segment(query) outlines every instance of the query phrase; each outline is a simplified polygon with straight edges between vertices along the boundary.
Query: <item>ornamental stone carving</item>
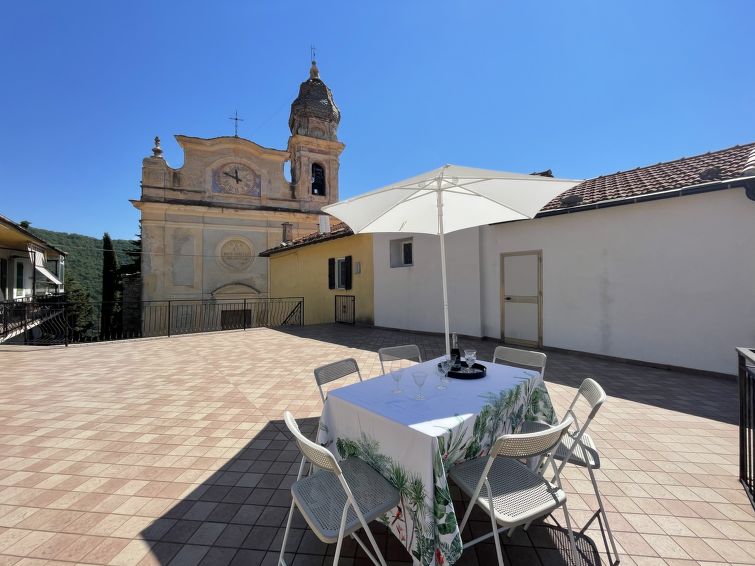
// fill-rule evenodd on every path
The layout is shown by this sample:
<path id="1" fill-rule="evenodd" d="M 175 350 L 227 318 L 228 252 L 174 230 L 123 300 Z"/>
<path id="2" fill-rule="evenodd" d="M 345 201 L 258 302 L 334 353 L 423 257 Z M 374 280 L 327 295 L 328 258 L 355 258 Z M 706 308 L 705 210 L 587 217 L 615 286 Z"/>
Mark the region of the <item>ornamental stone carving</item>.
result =
<path id="1" fill-rule="evenodd" d="M 253 252 L 252 247 L 247 241 L 236 238 L 227 241 L 221 246 L 220 253 L 220 258 L 223 265 L 228 268 L 235 271 L 241 271 L 247 269 L 251 264 L 253 260 Z"/>

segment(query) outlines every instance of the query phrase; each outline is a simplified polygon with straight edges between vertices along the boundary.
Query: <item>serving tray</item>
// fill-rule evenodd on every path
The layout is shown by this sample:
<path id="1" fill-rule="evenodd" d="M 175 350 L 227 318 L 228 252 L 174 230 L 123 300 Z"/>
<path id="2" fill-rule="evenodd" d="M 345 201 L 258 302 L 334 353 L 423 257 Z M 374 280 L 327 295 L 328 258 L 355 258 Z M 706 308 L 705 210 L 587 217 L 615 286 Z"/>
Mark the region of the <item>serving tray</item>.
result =
<path id="1" fill-rule="evenodd" d="M 476 363 L 472 366 L 473 371 L 470 372 L 464 371 L 469 366 L 465 362 L 461 362 L 461 370 L 457 370 L 451 369 L 448 373 L 449 378 L 468 380 L 482 378 L 486 376 L 486 368 L 484 365 Z"/>

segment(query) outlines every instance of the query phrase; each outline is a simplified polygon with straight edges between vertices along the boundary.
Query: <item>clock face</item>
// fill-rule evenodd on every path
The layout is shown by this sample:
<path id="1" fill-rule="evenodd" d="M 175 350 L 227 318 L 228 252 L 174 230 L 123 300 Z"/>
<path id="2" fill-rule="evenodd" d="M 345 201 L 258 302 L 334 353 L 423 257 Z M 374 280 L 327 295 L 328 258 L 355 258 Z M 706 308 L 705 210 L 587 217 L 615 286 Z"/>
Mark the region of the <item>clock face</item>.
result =
<path id="1" fill-rule="evenodd" d="M 216 192 L 231 194 L 258 196 L 260 195 L 260 178 L 252 169 L 245 165 L 236 163 L 231 163 L 222 166 L 215 172 L 214 183 Z"/>

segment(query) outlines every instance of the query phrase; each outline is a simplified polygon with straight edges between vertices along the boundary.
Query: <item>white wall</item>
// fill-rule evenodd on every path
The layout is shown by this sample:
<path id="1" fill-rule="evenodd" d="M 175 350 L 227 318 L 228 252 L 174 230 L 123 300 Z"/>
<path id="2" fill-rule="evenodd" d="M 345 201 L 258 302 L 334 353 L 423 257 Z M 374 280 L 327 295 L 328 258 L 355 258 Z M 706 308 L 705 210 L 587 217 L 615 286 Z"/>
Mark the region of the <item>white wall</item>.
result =
<path id="1" fill-rule="evenodd" d="M 450 298 L 453 329 L 463 333 L 500 338 L 500 253 L 541 249 L 543 253 L 543 345 L 718 372 L 736 373 L 735 346 L 755 345 L 755 256 L 751 247 L 755 239 L 755 202 L 747 199 L 742 188 L 486 227 L 479 232 L 481 267 L 480 281 L 466 269 L 460 278 L 460 258 L 474 257 L 472 250 L 478 233 L 475 229 L 452 235 L 454 247 L 449 246 L 449 270 L 455 282 Z M 375 238 L 375 319 L 377 325 L 442 332 L 438 247 L 432 237 L 416 248 L 414 271 L 403 276 L 387 268 L 387 237 Z M 484 307 L 476 310 L 472 307 L 478 300 Z"/>
<path id="2" fill-rule="evenodd" d="M 423 331 L 442 332 L 444 328 L 439 243 L 438 237 L 429 235 L 389 234 L 374 234 L 373 243 L 375 278 L 374 299 L 375 309 L 375 325 L 381 326 Z M 463 334 L 480 336 L 482 332 L 481 326 L 479 229 L 475 228 L 449 234 L 446 238 L 446 249 L 448 260 L 448 280 L 449 314 L 451 330 Z M 390 243 L 394 239 L 401 239 L 413 236 L 413 266 L 390 268 Z"/>

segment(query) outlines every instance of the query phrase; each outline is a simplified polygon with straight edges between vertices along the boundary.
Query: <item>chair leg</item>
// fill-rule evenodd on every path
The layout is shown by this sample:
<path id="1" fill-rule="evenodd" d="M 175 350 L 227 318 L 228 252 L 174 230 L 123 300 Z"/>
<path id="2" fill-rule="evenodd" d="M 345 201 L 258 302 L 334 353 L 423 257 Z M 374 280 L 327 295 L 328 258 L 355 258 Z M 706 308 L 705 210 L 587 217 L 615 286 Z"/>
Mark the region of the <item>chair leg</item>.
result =
<path id="1" fill-rule="evenodd" d="M 343 541 L 346 521 L 347 516 L 349 507 L 349 503 L 347 502 L 343 509 L 338 538 L 334 558 L 333 565 L 337 566 Z"/>
<path id="2" fill-rule="evenodd" d="M 490 515 L 493 532 L 493 536 L 495 544 L 498 561 L 499 566 L 504 566 L 504 563 L 502 555 L 502 551 L 501 547 L 500 536 L 498 532 L 498 527 L 495 518 L 494 513 L 491 508 Z"/>
<path id="3" fill-rule="evenodd" d="M 574 535 L 572 530 L 570 517 L 566 503 L 564 501 L 563 509 L 569 537 L 570 541 L 571 551 L 572 563 L 576 566 L 578 554 L 575 541 Z"/>
<path id="4" fill-rule="evenodd" d="M 604 522 L 613 551 L 614 563 L 619 563 L 619 556 L 616 545 L 608 520 L 602 501 L 596 479 L 592 467 L 588 466 L 588 469 L 596 497 L 599 507 L 599 511 L 602 516 L 602 521 Z M 609 562 L 612 560 L 609 554 Z"/>
<path id="5" fill-rule="evenodd" d="M 366 521 L 362 520 L 363 529 L 367 535 L 368 538 L 375 552 L 381 566 L 387 566 L 384 559 L 374 538 L 369 527 L 366 523 Z"/>
<path id="6" fill-rule="evenodd" d="M 286 549 L 287 538 L 289 533 L 292 522 L 292 518 L 295 506 L 295 502 L 292 500 L 291 506 L 289 512 L 286 528 L 284 534 L 281 551 L 278 562 L 278 566 L 286 566 L 284 558 L 285 553 Z"/>

